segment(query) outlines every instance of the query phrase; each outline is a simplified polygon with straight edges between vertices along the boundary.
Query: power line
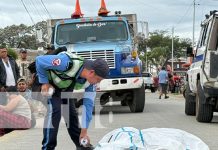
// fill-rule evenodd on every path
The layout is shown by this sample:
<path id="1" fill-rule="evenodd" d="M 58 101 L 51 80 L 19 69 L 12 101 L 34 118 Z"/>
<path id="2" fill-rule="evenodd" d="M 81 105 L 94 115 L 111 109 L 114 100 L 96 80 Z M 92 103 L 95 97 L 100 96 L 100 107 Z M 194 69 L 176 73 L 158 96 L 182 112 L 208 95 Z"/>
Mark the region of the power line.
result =
<path id="1" fill-rule="evenodd" d="M 35 25 L 35 23 L 33 19 L 26 6 L 24 2 L 22 1 L 24 0 L 21 0 L 22 3 L 24 7 L 30 18 L 33 24 Z"/>
<path id="2" fill-rule="evenodd" d="M 28 0 L 30 1 L 30 5 L 32 5 L 35 10 L 35 11 L 41 19 L 42 20 L 44 20 L 43 16 L 40 14 L 40 12 L 33 1 L 32 0 Z"/>
<path id="3" fill-rule="evenodd" d="M 201 5 L 202 7 L 201 12 L 201 16 L 203 19 L 204 14 L 204 10 L 205 6 L 204 3 L 206 2 L 204 2 L 201 0 L 200 3 L 202 1 Z"/>
<path id="4" fill-rule="evenodd" d="M 192 7 L 192 3 L 191 3 L 184 14 L 179 20 L 176 24 L 175 26 L 176 26 L 182 22 L 184 18 L 188 13 L 189 12 L 191 7 Z"/>
<path id="5" fill-rule="evenodd" d="M 39 2 L 42 9 L 46 17 L 46 19 L 50 18 L 49 14 L 48 14 L 43 5 L 41 2 Z"/>
<path id="6" fill-rule="evenodd" d="M 44 0 L 41 0 L 41 3 L 46 11 L 50 18 L 51 20 L 52 18 L 52 17 L 45 5 L 43 1 Z"/>

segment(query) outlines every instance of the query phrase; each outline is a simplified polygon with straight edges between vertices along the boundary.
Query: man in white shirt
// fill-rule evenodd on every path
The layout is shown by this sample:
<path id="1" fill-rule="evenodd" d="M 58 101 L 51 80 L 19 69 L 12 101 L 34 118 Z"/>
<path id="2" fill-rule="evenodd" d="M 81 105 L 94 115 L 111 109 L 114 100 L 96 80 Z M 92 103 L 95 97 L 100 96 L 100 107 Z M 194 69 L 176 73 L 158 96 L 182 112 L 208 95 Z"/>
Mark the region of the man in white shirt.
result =
<path id="1" fill-rule="evenodd" d="M 6 48 L 4 47 L 0 47 L 0 90 L 1 94 L 0 95 L 2 98 L 0 100 L 0 104 L 6 104 L 6 98 L 4 94 L 5 94 L 5 88 L 9 87 L 10 86 L 16 86 L 17 79 L 20 77 L 19 69 L 17 64 L 15 60 L 10 56 L 9 56 Z"/>

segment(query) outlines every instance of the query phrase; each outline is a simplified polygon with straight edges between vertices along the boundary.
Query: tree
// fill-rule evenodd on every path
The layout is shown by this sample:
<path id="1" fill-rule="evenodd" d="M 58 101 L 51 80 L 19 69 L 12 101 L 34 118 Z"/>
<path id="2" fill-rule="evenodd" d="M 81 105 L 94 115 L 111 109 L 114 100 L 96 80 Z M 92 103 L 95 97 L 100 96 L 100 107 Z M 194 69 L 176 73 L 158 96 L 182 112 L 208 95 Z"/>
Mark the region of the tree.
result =
<path id="1" fill-rule="evenodd" d="M 6 43 L 8 47 L 19 48 L 35 49 L 37 48 L 36 41 L 36 28 L 38 28 L 42 29 L 43 35 L 47 35 L 47 26 L 46 21 L 41 21 L 43 22 L 39 22 L 35 25 L 31 26 L 27 26 L 23 24 L 18 25 L 14 25 L 8 26 L 2 29 L 0 29 L 0 44 L 5 43 Z M 46 41 L 47 36 L 45 36 L 42 38 Z"/>
<path id="2" fill-rule="evenodd" d="M 18 25 L 20 26 L 14 25 L 5 27 L 3 30 L 1 36 L 0 34 L 0 39 L 2 39 L 2 42 L 7 44 L 9 48 L 10 47 L 19 47 L 20 43 L 27 34 L 31 34 L 31 27 L 29 27 L 23 24 Z"/>
<path id="3" fill-rule="evenodd" d="M 171 54 L 172 46 L 172 39 L 170 35 L 169 35 L 167 31 L 158 31 L 158 30 L 151 33 L 149 39 L 143 40 L 139 42 L 139 52 L 144 51 L 147 56 L 148 61 L 149 63 L 155 65 L 157 68 L 159 64 L 160 65 L 162 66 L 166 64 L 169 59 L 171 59 L 172 52 Z M 184 58 L 185 54 L 184 51 L 181 51 L 192 44 L 190 39 L 181 39 L 177 36 L 175 36 L 174 39 L 174 57 L 177 59 L 181 57 L 182 55 Z M 146 57 L 145 59 L 146 56 L 142 56 L 141 58 L 145 61 Z M 152 50 L 149 52 L 147 52 L 148 47 Z"/>
<path id="4" fill-rule="evenodd" d="M 9 55 L 15 59 L 15 61 L 18 57 L 18 54 L 11 48 L 7 48 L 8 54 Z"/>

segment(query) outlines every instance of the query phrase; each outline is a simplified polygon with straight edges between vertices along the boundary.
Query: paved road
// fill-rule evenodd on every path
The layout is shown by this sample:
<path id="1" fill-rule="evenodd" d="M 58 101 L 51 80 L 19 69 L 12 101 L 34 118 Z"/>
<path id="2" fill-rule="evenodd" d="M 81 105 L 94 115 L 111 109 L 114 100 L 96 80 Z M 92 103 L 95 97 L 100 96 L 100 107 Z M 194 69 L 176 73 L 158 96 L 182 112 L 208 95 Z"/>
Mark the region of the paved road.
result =
<path id="1" fill-rule="evenodd" d="M 144 112 L 135 114 L 131 113 L 130 112 L 128 107 L 122 107 L 117 103 L 113 104 L 113 107 L 109 105 L 103 108 L 101 115 L 97 115 L 93 116 L 93 119 L 89 133 L 93 144 L 95 144 L 108 132 L 114 129 L 126 126 L 130 127 L 134 127 L 140 129 L 155 127 L 166 128 L 177 128 L 188 132 L 197 136 L 203 140 L 209 146 L 211 150 L 218 150 L 218 116 L 216 113 L 212 123 L 198 123 L 193 116 L 186 116 L 184 113 L 184 98 L 180 95 L 170 95 L 170 98 L 166 100 L 164 99 L 159 100 L 157 93 L 152 93 L 146 92 L 146 104 Z M 37 128 L 29 130 L 23 131 L 16 131 L 9 134 L 1 138 L 0 139 L 0 150 L 39 150 L 41 146 L 42 132 L 42 125 L 43 119 L 37 119 Z M 74 150 L 75 148 L 68 135 L 65 127 L 63 123 L 62 123 L 59 130 L 58 139 L 58 143 L 57 150 Z"/>

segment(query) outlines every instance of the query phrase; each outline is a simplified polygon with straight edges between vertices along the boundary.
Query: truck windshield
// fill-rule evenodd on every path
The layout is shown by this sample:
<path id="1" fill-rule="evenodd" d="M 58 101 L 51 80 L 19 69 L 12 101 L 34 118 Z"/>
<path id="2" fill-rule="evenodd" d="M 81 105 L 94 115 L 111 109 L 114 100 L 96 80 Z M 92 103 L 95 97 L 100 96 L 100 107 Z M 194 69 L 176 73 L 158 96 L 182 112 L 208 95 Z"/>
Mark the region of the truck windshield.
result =
<path id="1" fill-rule="evenodd" d="M 102 41 L 116 41 L 127 40 L 128 36 L 126 24 L 122 21 L 98 21 L 94 22 L 75 23 L 65 24 L 60 24 L 57 29 L 57 31 L 56 40 L 57 44 L 68 44 L 82 42 Z"/>

